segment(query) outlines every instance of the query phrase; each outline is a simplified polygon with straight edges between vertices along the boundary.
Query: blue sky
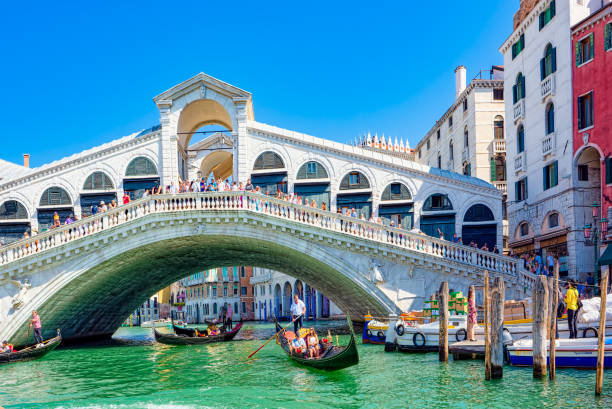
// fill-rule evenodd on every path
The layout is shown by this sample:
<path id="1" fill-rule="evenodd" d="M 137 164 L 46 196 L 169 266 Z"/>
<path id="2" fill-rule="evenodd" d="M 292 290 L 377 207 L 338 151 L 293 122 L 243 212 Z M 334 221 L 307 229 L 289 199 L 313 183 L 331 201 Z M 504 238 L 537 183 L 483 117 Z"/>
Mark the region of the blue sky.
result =
<path id="1" fill-rule="evenodd" d="M 454 68 L 461 63 L 468 68 L 468 82 L 478 71 L 503 62 L 498 49 L 512 30 L 512 17 L 520 2 L 474 0 L 431 2 L 397 1 L 361 2 L 326 1 L 292 2 L 223 1 L 169 2 L 10 2 L 4 5 L 0 30 L 1 80 L 3 95 L 0 109 L 2 148 L 0 158 L 21 164 L 23 152 L 32 154 L 31 166 L 38 166 L 159 123 L 159 115 L 151 98 L 201 71 L 253 93 L 255 120 L 343 142 L 367 131 L 407 138 L 413 147 L 454 100 Z"/>

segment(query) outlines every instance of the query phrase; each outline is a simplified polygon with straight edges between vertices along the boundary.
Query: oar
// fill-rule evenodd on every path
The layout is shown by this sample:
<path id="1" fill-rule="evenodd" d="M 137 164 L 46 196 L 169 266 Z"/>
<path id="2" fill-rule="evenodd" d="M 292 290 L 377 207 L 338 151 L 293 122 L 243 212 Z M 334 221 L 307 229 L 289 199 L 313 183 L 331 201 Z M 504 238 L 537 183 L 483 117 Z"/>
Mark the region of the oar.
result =
<path id="1" fill-rule="evenodd" d="M 279 331 L 274 335 L 271 337 L 262 345 L 256 350 L 247 357 L 248 360 L 266 345 L 273 339 L 277 337 L 280 333 L 288 328 L 292 323 L 298 319 L 301 315 L 292 320 L 286 327 L 285 327 Z"/>

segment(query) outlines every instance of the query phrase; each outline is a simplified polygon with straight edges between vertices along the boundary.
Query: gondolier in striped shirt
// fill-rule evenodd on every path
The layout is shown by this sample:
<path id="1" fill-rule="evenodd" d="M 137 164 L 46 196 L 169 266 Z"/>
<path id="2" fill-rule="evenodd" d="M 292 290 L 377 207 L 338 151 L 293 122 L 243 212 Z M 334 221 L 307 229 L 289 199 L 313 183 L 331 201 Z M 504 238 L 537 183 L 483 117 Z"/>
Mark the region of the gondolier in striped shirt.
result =
<path id="1" fill-rule="evenodd" d="M 303 317 L 306 311 L 305 305 L 303 301 L 298 298 L 300 297 L 296 294 L 294 297 L 294 301 L 290 308 L 291 318 L 294 323 L 294 330 L 297 335 L 297 333 L 299 328 L 303 328 Z"/>

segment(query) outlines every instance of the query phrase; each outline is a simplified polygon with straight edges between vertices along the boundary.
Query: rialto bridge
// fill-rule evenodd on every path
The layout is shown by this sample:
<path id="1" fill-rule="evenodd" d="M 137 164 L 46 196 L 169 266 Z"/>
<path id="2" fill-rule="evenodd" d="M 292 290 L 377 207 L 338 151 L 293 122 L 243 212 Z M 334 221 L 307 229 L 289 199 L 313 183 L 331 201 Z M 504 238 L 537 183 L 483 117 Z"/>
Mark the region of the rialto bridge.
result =
<path id="1" fill-rule="evenodd" d="M 25 339 L 29 312 L 36 308 L 44 317 L 47 336 L 60 327 L 67 338 L 110 336 L 132 310 L 155 291 L 194 272 L 220 266 L 249 265 L 273 268 L 309 282 L 357 319 L 367 312 L 378 314 L 421 307 L 422 301 L 436 290 L 441 280 L 448 280 L 451 287 L 465 290 L 468 284 L 481 282 L 483 270 L 505 277 L 509 297 L 523 297 L 530 288 L 534 278 L 520 267 L 515 259 L 450 242 L 452 234 L 491 246 L 502 244 L 502 193 L 484 181 L 416 164 L 407 158 L 380 150 L 351 146 L 255 122 L 251 94 L 202 73 L 153 98 L 160 112 L 160 125 L 33 169 L 0 161 L 0 335 L 18 344 Z M 258 194 L 243 192 L 187 193 L 141 197 L 146 188 L 212 176 L 245 182 L 248 178 L 264 192 L 293 192 L 327 207 L 326 212 Z M 126 192 L 134 201 L 102 214 L 91 216 L 91 204 L 120 199 Z M 71 213 L 81 220 L 49 230 L 54 212 L 63 220 Z M 338 209 L 355 209 L 365 220 L 338 215 Z M 224 129 L 217 133 L 199 133 L 213 124 Z M 368 222 L 370 215 L 381 218 L 381 223 Z M 441 231 L 447 240 L 436 238 Z"/>

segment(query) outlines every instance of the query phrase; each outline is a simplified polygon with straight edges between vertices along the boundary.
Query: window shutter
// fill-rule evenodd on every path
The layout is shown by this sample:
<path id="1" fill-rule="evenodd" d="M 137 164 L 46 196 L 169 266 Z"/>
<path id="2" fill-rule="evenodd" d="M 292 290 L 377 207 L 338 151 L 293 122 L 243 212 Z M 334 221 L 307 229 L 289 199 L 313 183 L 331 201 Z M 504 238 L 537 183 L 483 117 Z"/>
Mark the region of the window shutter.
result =
<path id="1" fill-rule="evenodd" d="M 576 66 L 578 66 L 581 64 L 582 58 L 582 50 L 580 41 L 577 41 L 575 45 L 575 54 Z"/>
<path id="2" fill-rule="evenodd" d="M 540 63 L 541 79 L 542 81 L 546 77 L 545 72 L 545 57 L 541 59 L 540 58 Z"/>
<path id="3" fill-rule="evenodd" d="M 550 18 L 552 19 L 555 15 L 556 13 L 556 9 L 555 0 L 552 0 L 549 7 L 550 7 Z"/>
<path id="4" fill-rule="evenodd" d="M 591 33 L 589 36 L 590 55 L 591 59 L 594 58 L 594 33 Z"/>
<path id="5" fill-rule="evenodd" d="M 517 100 L 517 85 L 515 84 L 512 89 L 513 95 L 513 103 L 516 104 Z"/>
<path id="6" fill-rule="evenodd" d="M 577 102 L 577 113 L 578 129 L 580 129 L 584 128 L 583 123 L 583 105 L 582 98 L 580 97 L 578 97 Z"/>
<path id="7" fill-rule="evenodd" d="M 551 55 L 552 59 L 551 63 L 552 69 L 551 71 L 552 73 L 556 72 L 556 67 L 557 69 L 556 62 L 556 48 L 555 46 L 552 50 L 552 54 Z"/>
<path id="8" fill-rule="evenodd" d="M 496 167 L 495 158 L 493 157 L 492 156 L 490 160 L 491 166 L 491 181 L 496 181 Z"/>

